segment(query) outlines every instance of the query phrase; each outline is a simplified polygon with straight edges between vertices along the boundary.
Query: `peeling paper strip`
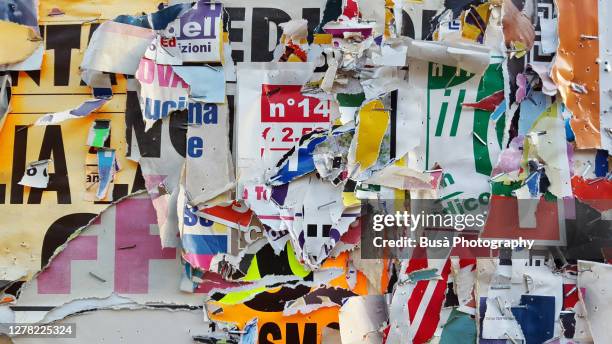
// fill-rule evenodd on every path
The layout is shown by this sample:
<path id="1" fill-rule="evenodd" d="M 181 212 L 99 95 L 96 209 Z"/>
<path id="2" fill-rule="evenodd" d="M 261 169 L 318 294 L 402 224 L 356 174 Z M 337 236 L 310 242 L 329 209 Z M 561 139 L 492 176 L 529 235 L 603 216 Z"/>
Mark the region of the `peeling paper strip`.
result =
<path id="1" fill-rule="evenodd" d="M 407 37 L 403 39 L 407 45 L 407 56 L 411 58 L 457 67 L 472 73 L 479 74 L 484 72 L 490 63 L 489 49 L 480 45 L 462 43 L 440 42 L 413 40 Z"/>
<path id="2" fill-rule="evenodd" d="M 233 201 L 229 204 L 222 204 L 211 207 L 207 207 L 199 211 L 201 216 L 212 221 L 224 224 L 233 228 L 240 229 L 247 228 L 251 221 L 253 212 L 245 204 L 238 201 Z"/>
<path id="3" fill-rule="evenodd" d="M 329 287 L 322 286 L 317 288 L 297 299 L 286 302 L 283 314 L 288 316 L 300 313 L 305 315 L 321 308 L 328 307 L 335 307 L 342 306 L 344 301 L 348 298 L 356 296 L 356 294 L 349 290 L 343 288 Z"/>
<path id="4" fill-rule="evenodd" d="M 432 174 L 426 173 L 422 173 L 406 167 L 394 165 L 390 165 L 385 168 L 375 173 L 371 178 L 367 179 L 364 183 L 378 185 L 403 190 L 435 189 L 437 186 L 433 177 Z"/>
<path id="5" fill-rule="evenodd" d="M 87 100 L 77 107 L 71 110 L 55 113 L 45 115 L 36 120 L 35 125 L 51 125 L 60 123 L 66 120 L 73 119 L 81 118 L 90 114 L 98 110 L 107 103 L 110 99 L 90 99 L 92 100 Z"/>
<path id="6" fill-rule="evenodd" d="M 315 170 L 316 166 L 316 162 L 314 158 L 315 151 L 317 151 L 317 146 L 325 142 L 328 140 L 327 133 L 319 132 L 315 133 L 307 139 L 301 139 L 300 145 L 297 145 L 277 163 L 277 172 L 270 178 L 269 183 L 272 185 L 279 185 L 286 184 L 297 178 L 301 177 Z"/>
<path id="7" fill-rule="evenodd" d="M 371 100 L 398 89 L 402 85 L 403 77 L 403 72 L 394 67 L 375 67 L 377 68 L 368 69 L 361 71 L 359 78 L 367 100 Z"/>
<path id="8" fill-rule="evenodd" d="M 486 97 L 475 103 L 464 103 L 461 105 L 492 112 L 504 101 L 504 91 L 502 90 L 496 92 L 491 95 Z"/>

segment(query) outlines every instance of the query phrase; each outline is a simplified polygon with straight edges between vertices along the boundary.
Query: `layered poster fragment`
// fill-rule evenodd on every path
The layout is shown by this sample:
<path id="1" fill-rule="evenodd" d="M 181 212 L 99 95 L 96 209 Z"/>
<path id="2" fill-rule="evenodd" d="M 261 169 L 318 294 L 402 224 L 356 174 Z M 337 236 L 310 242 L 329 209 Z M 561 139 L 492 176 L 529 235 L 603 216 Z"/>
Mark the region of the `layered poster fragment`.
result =
<path id="1" fill-rule="evenodd" d="M 612 270 L 612 74 L 610 6 L 606 1 L 542 0 L 327 0 L 118 1 L 0 1 L 0 177 L 0 331 L 16 343 L 46 343 L 51 340 L 12 332 L 5 324 L 78 325 L 69 342 L 278 343 L 464 344 L 477 343 L 609 343 Z"/>

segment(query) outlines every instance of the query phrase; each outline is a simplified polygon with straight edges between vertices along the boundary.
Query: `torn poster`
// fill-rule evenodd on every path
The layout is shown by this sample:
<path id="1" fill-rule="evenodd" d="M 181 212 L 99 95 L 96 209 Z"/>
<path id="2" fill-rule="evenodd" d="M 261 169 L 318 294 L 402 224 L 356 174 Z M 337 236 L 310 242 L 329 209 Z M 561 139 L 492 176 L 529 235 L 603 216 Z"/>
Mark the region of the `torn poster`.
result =
<path id="1" fill-rule="evenodd" d="M 142 57 L 135 76 L 140 83 L 140 90 L 139 94 L 140 106 L 145 124 L 145 131 L 148 131 L 156 121 L 167 117 L 174 112 L 189 108 L 189 118 L 193 118 L 197 110 L 201 120 L 203 104 L 196 102 L 190 102 L 188 98 L 188 84 L 179 76 L 174 71 L 173 66 L 157 64 L 153 61 Z"/>
<path id="2" fill-rule="evenodd" d="M 186 175 L 185 190 L 189 197 L 190 204 L 197 205 L 228 191 L 234 186 L 234 174 L 232 158 L 229 148 L 229 112 L 226 105 L 218 105 L 216 113 L 210 119 L 199 124 L 195 123 L 189 126 L 187 130 L 186 157 Z"/>
<path id="3" fill-rule="evenodd" d="M 488 181 L 493 165 L 501 149 L 504 126 L 504 116 L 496 122 L 489 121 L 491 111 L 464 106 L 465 103 L 475 103 L 503 89 L 502 67 L 498 64 L 491 64 L 483 75 L 473 74 L 456 68 L 433 63 L 416 60 L 411 63 L 410 78 L 412 87 L 426 90 L 426 97 L 421 98 L 420 110 L 427 113 L 422 117 L 427 119 L 425 126 L 426 130 L 420 135 L 422 143 L 416 148 L 417 159 L 409 162 L 409 166 L 418 171 L 430 170 L 436 163 L 444 167 L 444 175 L 442 179 L 440 195 L 444 200 L 454 198 L 466 200 L 472 198 L 478 201 L 480 205 L 486 205 L 490 194 Z M 452 150 L 452 154 L 448 154 L 447 149 L 441 150 L 433 147 L 445 147 Z M 446 201 L 451 208 L 455 207 L 452 201 Z"/>
<path id="4" fill-rule="evenodd" d="M 303 183 L 302 190 L 289 190 L 287 197 L 295 197 L 295 203 L 285 203 L 285 207 L 291 207 L 287 209 L 281 209 L 281 214 L 294 218 L 289 230 L 296 252 L 308 266 L 319 266 L 329 254 L 342 235 L 347 231 L 349 226 L 356 218 L 359 210 L 355 211 L 345 210 L 343 205 L 341 189 L 323 181 L 315 176 L 309 176 L 293 183 Z M 291 192 L 299 192 L 301 195 L 292 195 Z"/>
<path id="5" fill-rule="evenodd" d="M 180 57 L 183 62 L 214 62 L 221 61 L 223 38 L 222 40 L 223 7 L 222 3 L 216 3 L 203 0 L 198 0 L 194 6 L 169 25 L 166 30 L 172 38 L 169 44 L 176 44 L 180 51 Z"/>
<path id="6" fill-rule="evenodd" d="M 149 341 L 222 343 L 488 343 L 585 343 L 605 341 L 607 263 L 612 262 L 610 142 L 608 38 L 608 4 L 581 6 L 568 1 L 536 0 L 447 1 L 437 0 L 305 0 L 297 2 L 271 0 L 171 1 L 166 5 L 152 0 L 118 1 L 14 0 L 0 2 L 0 19 L 20 26 L 14 38 L 1 31 L 4 46 L 19 48 L 2 54 L 22 58 L 19 62 L 1 65 L 0 115 L 0 242 L 0 322 L 77 322 L 88 327 L 113 313 L 130 324 L 116 324 L 123 334 L 79 330 L 77 342 L 133 340 L 136 329 Z M 403 232 L 408 240 L 423 234 L 432 247 L 450 241 L 448 235 L 478 243 L 486 259 L 462 258 L 463 250 L 435 247 L 401 250 L 405 257 L 388 257 L 385 248 L 374 258 L 369 257 L 370 209 L 361 200 L 379 201 L 387 215 L 433 215 L 416 200 L 427 197 L 467 226 L 457 225 L 458 234 L 431 223 Z M 28 163 L 48 161 L 46 188 L 37 188 L 27 179 Z M 480 245 L 491 240 L 530 240 L 526 247 L 490 249 Z M 471 213 L 488 218 L 481 233 L 469 227 Z M 135 316 L 157 325 L 146 330 Z M 176 313 L 175 323 L 167 321 L 170 308 Z M 176 332 L 178 323 L 190 331 Z M 15 343 L 31 340 L 17 335 Z"/>
<path id="7" fill-rule="evenodd" d="M 109 148 L 116 149 L 116 159 L 123 170 L 114 177 L 113 199 L 119 199 L 143 187 L 136 163 L 125 158 L 126 150 L 124 134 L 126 123 L 124 118 L 126 78 L 120 74 L 113 77 L 113 87 L 115 95 L 112 99 L 91 99 L 92 89 L 81 82 L 78 69 L 82 55 L 78 51 L 86 51 L 87 40 L 69 39 L 76 48 L 71 55 L 58 52 L 55 59 L 51 55 L 54 48 L 67 53 L 67 43 L 60 37 L 74 37 L 75 29 L 89 37 L 91 25 L 48 25 L 43 21 L 41 32 L 47 31 L 47 40 L 42 43 L 45 53 L 40 72 L 19 72 L 12 80 L 10 109 L 0 133 L 0 198 L 3 216 L 0 220 L 3 234 L 2 240 L 11 253 L 0 257 L 0 279 L 8 281 L 28 280 L 47 263 L 41 259 L 43 250 L 54 250 L 66 241 L 54 234 L 61 227 L 73 232 L 87 224 L 90 218 L 108 207 L 107 201 L 95 202 L 95 195 L 87 196 L 92 190 L 87 189 L 85 164 L 95 164 L 97 159 L 94 153 L 92 162 L 87 162 L 90 149 L 86 144 L 89 131 L 96 119 L 110 120 L 112 130 L 108 140 Z M 28 162 L 52 159 L 52 169 L 48 171 L 49 183 L 45 189 L 29 188 L 18 184 L 25 173 Z M 45 212 L 36 211 L 37 216 L 23 216 L 33 211 L 33 207 L 43 207 Z M 63 113 L 63 116 L 48 118 L 46 114 Z M 55 38 L 65 43 L 53 48 Z M 31 125 L 43 118 L 44 126 Z M 75 108 L 73 115 L 65 109 Z M 89 18 L 76 17 L 78 22 Z M 71 56 L 71 62 L 67 64 L 67 56 Z M 55 239 L 57 244 L 49 244 Z M 43 1 L 41 6 L 49 5 Z"/>
<path id="8" fill-rule="evenodd" d="M 42 268 L 50 264 L 46 269 L 24 287 L 20 296 L 20 305 L 25 306 L 13 310 L 15 321 L 24 323 L 56 320 L 58 315 L 57 311 L 66 306 L 66 311 L 75 312 L 97 309 L 99 301 L 109 297 L 114 293 L 119 296 L 119 300 L 109 300 L 108 307 L 129 303 L 146 303 L 200 306 L 201 293 L 181 293 L 177 288 L 181 273 L 179 252 L 173 248 L 162 249 L 159 244 L 155 212 L 150 199 L 144 195 L 130 198 L 111 206 L 98 218 L 93 214 L 88 214 L 87 219 L 94 222 L 76 237 L 69 241 L 66 246 L 54 256 L 56 248 L 60 248 L 76 231 L 66 231 L 56 225 L 51 230 L 51 235 L 46 237 L 41 259 Z M 76 300 L 89 301 L 75 304 Z M 39 305 L 49 306 L 42 310 Z"/>
<path id="9" fill-rule="evenodd" d="M 228 252 L 229 239 L 231 239 L 228 227 L 214 222 L 201 217 L 185 202 L 184 198 L 179 198 L 176 206 L 183 209 L 179 218 L 179 226 L 181 245 L 183 251 L 182 256 L 189 264 L 196 268 L 206 271 L 211 267 L 211 261 L 216 254 Z"/>
<path id="10" fill-rule="evenodd" d="M 243 182 L 264 178 L 263 174 L 274 166 L 278 160 L 298 142 L 301 136 L 319 128 L 328 129 L 330 119 L 330 106 L 328 101 L 301 95 L 300 90 L 302 85 L 310 79 L 314 65 L 309 63 L 239 63 L 237 71 L 238 91 L 241 95 L 238 100 L 236 127 L 236 167 L 239 191 Z"/>

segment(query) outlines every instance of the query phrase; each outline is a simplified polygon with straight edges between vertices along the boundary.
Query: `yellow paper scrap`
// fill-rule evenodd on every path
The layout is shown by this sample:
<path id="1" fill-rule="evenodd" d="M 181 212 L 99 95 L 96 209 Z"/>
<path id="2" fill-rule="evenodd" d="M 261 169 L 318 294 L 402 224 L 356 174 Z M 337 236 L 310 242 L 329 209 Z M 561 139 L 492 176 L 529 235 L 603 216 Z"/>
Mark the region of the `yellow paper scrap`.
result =
<path id="1" fill-rule="evenodd" d="M 358 138 L 356 150 L 356 161 L 359 165 L 360 172 L 373 165 L 378 158 L 380 147 L 388 126 L 390 119 L 389 113 L 385 108 L 381 100 L 374 100 L 364 105 L 359 111 L 359 122 L 357 132 Z"/>
<path id="2" fill-rule="evenodd" d="M 0 20 L 0 31 L 3 35 L 0 35 L 0 46 L 5 47 L 10 47 L 10 49 L 6 48 L 0 49 L 0 65 L 17 63 L 22 61 L 29 57 L 40 45 L 42 42 L 42 38 L 31 27 L 7 21 Z"/>

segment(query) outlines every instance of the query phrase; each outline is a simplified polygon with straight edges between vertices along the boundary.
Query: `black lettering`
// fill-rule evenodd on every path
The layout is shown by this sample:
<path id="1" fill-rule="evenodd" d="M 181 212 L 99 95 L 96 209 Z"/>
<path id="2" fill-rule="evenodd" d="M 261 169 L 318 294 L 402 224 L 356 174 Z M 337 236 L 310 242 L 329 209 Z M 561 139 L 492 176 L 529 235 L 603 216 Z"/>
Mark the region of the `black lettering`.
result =
<path id="1" fill-rule="evenodd" d="M 228 110 L 229 120 L 229 128 L 233 128 L 234 128 L 235 114 L 235 100 L 234 95 L 227 95 Z M 230 152 L 234 153 L 233 148 L 233 135 L 234 131 L 235 130 L 231 129 L 229 131 L 229 138 Z"/>
<path id="2" fill-rule="evenodd" d="M 308 22 L 308 40 L 311 44 L 313 40 L 313 33 L 317 26 L 320 21 L 320 9 L 318 8 L 303 8 L 302 11 L 302 18 L 307 20 Z"/>
<path id="3" fill-rule="evenodd" d="M 138 164 L 132 184 L 132 186 L 131 193 L 135 193 L 142 190 L 146 190 L 145 183 L 140 164 Z"/>
<path id="4" fill-rule="evenodd" d="M 89 32 L 87 45 L 88 43 L 88 46 L 90 41 L 91 43 L 91 39 L 95 31 L 99 28 L 100 24 L 101 23 L 91 23 L 90 29 Z"/>
<path id="5" fill-rule="evenodd" d="M 230 42 L 237 42 L 241 43 L 244 39 L 243 30 L 242 28 L 233 28 L 231 24 L 235 21 L 245 21 L 245 8 L 235 8 L 227 7 L 225 9 L 228 15 L 223 18 L 227 20 L 226 27 L 228 34 Z M 241 50 L 232 49 L 232 58 L 234 62 L 244 62 L 244 52 Z"/>
<path id="6" fill-rule="evenodd" d="M 436 10 L 422 10 L 422 16 L 421 33 L 420 37 L 416 37 L 415 27 L 411 17 L 406 11 L 402 11 L 402 21 L 401 36 L 407 36 L 414 39 L 432 40 L 433 35 L 433 31 L 435 31 L 435 24 L 433 20 L 436 15 Z"/>
<path id="7" fill-rule="evenodd" d="M 48 125 L 45 129 L 38 160 L 52 159 L 55 172 L 49 174 L 49 182 L 46 189 L 31 188 L 28 199 L 28 204 L 40 204 L 43 192 L 55 191 L 57 194 L 57 200 L 58 204 L 71 204 L 71 199 L 69 183 L 69 179 L 61 129 L 60 125 Z"/>
<path id="8" fill-rule="evenodd" d="M 27 145 L 28 127 L 23 125 L 19 125 L 14 128 L 13 156 L 12 169 L 10 200 L 10 204 L 23 204 L 23 186 L 18 184 L 25 172 Z"/>
<path id="9" fill-rule="evenodd" d="M 126 184 L 115 184 L 113 190 L 113 200 L 115 201 L 125 197 L 128 195 L 129 186 Z"/>
<path id="10" fill-rule="evenodd" d="M 132 145 L 133 134 L 135 134 L 139 152 L 141 157 L 159 158 L 161 153 L 161 131 L 162 125 L 161 121 L 157 121 L 151 128 L 149 131 L 145 132 L 145 125 L 143 120 L 137 93 L 134 91 L 127 91 L 126 114 L 125 118 L 126 122 L 126 138 L 128 149 L 127 147 L 126 157 L 132 157 L 131 149 Z"/>
<path id="11" fill-rule="evenodd" d="M 54 50 L 54 86 L 68 86 L 69 82 L 71 58 L 71 53 L 72 49 L 79 49 L 80 45 L 81 25 L 74 24 L 76 25 L 48 25 L 47 27 L 46 50 Z"/>
<path id="12" fill-rule="evenodd" d="M 411 17 L 406 11 L 402 10 L 402 20 L 401 35 L 403 36 L 407 36 L 413 39 L 415 39 L 416 33 L 415 34 L 414 24 Z"/>
<path id="13" fill-rule="evenodd" d="M 290 16 L 285 12 L 281 10 L 273 8 L 253 8 L 251 33 L 252 37 L 251 42 L 251 61 L 256 62 L 267 62 L 273 60 L 273 51 L 268 51 L 269 43 L 269 36 L 270 32 L 269 23 L 271 22 L 277 25 L 277 34 L 275 45 L 278 43 L 282 33 L 282 29 L 278 25 L 291 20 Z"/>
<path id="14" fill-rule="evenodd" d="M 185 124 L 188 122 L 188 114 L 186 109 L 181 111 L 176 111 L 169 115 L 169 134 L 171 143 L 177 153 L 184 157 L 186 156 L 186 142 L 187 128 Z"/>
<path id="15" fill-rule="evenodd" d="M 422 19 L 422 38 L 420 39 L 427 40 L 433 40 L 433 34 L 437 27 L 437 24 L 440 18 L 438 16 L 436 19 L 436 10 L 423 10 Z"/>
<path id="16" fill-rule="evenodd" d="M 284 309 L 285 303 L 289 300 L 294 300 L 307 294 L 310 290 L 309 286 L 299 285 L 294 288 L 288 287 L 282 287 L 281 290 L 275 293 L 265 292 L 258 294 L 251 300 L 244 302 L 244 305 L 254 310 L 262 312 L 280 312 Z M 276 258 L 277 261 L 284 258 Z"/>
<path id="17" fill-rule="evenodd" d="M 18 86 L 18 82 L 20 77 L 24 77 L 29 76 L 32 81 L 38 86 L 40 86 L 40 70 L 35 70 L 31 71 L 10 71 L 11 77 L 12 82 L 11 80 L 12 87 L 14 87 Z"/>
<path id="18" fill-rule="evenodd" d="M 329 67 L 327 63 L 327 53 L 323 52 L 322 53 L 322 57 L 323 55 L 322 61 L 322 65 L 319 66 L 319 65 L 316 66 L 314 72 L 317 73 L 322 73 L 326 72 Z"/>
<path id="19" fill-rule="evenodd" d="M 297 323 L 286 323 L 286 339 L 285 343 L 290 344 L 317 344 L 317 323 L 307 323 L 305 324 L 303 341 L 300 341 L 299 329 Z"/>
<path id="20" fill-rule="evenodd" d="M 328 0 L 323 11 L 323 17 L 321 21 L 316 28 L 316 33 L 324 33 L 323 29 L 322 29 L 325 24 L 331 21 L 335 20 L 341 15 L 342 11 L 342 6 L 343 0 Z"/>
<path id="21" fill-rule="evenodd" d="M 282 339 L 281 331 L 278 325 L 274 323 L 269 322 L 262 325 L 259 331 L 258 340 L 258 344 L 275 344 L 268 339 L 270 334 L 272 335 L 272 340 L 278 340 Z"/>
<path id="22" fill-rule="evenodd" d="M 72 213 L 64 216 L 56 220 L 45 232 L 41 252 L 41 268 L 44 268 L 48 264 L 50 259 L 58 247 L 62 246 L 75 231 L 85 226 L 98 215 L 91 213 Z"/>

